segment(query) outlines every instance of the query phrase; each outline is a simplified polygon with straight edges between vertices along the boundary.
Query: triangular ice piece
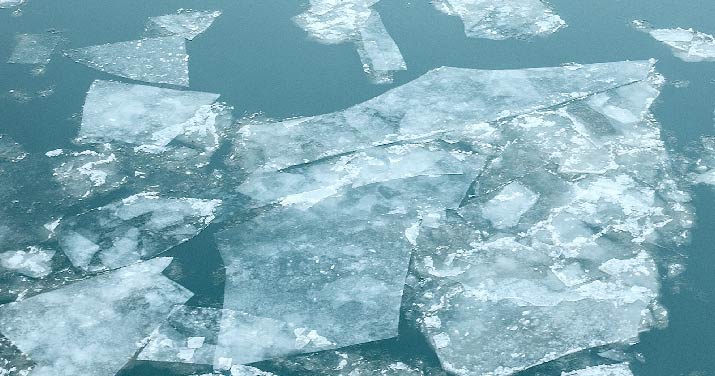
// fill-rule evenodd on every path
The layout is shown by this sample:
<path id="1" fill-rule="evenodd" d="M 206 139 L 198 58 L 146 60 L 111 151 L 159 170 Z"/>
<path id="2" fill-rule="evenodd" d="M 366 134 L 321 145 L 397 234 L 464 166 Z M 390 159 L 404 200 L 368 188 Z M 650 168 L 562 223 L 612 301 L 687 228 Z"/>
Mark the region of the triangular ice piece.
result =
<path id="1" fill-rule="evenodd" d="M 180 10 L 176 14 L 172 14 L 153 17 L 150 17 L 147 27 L 147 31 L 148 35 L 173 35 L 180 36 L 188 40 L 192 40 L 205 31 L 213 24 L 214 20 L 222 14 L 220 11 L 202 11 Z"/>

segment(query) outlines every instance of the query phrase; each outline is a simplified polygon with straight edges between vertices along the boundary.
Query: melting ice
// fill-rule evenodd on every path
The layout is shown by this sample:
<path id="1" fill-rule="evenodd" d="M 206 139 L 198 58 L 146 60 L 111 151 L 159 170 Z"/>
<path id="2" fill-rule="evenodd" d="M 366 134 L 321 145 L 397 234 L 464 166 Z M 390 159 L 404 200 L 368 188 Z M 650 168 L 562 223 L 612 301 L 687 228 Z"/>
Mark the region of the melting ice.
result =
<path id="1" fill-rule="evenodd" d="M 644 21 L 637 20 L 632 22 L 636 28 L 642 31 L 649 33 L 653 38 L 669 47 L 672 51 L 674 55 L 684 61 L 690 62 L 715 61 L 715 38 L 711 35 L 690 29 L 677 28 L 671 29 L 664 29 L 654 28 Z"/>
<path id="2" fill-rule="evenodd" d="M 607 365 L 595 366 L 582 369 L 571 372 L 565 373 L 567 372 L 562 373 L 562 376 L 633 376 L 627 363 L 621 363 L 619 364 Z"/>
<path id="3" fill-rule="evenodd" d="M 51 33 L 43 34 L 20 34 L 16 36 L 16 46 L 8 60 L 8 63 L 21 64 L 46 64 L 50 62 L 51 56 L 61 40 L 61 36 Z"/>
<path id="4" fill-rule="evenodd" d="M 147 34 L 155 36 L 170 35 L 175 35 L 180 36 L 188 40 L 192 40 L 209 28 L 217 18 L 221 15 L 221 11 L 195 11 L 182 9 L 173 14 L 151 17 L 149 19 L 147 27 Z"/>

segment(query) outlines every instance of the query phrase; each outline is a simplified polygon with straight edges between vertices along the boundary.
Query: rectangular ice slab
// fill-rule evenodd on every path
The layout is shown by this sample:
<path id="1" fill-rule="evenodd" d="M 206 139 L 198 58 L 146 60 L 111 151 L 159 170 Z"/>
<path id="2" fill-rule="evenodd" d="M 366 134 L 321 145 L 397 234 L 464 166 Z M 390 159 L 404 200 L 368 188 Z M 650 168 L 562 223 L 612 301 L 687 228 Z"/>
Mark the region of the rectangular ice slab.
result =
<path id="1" fill-rule="evenodd" d="M 171 258 L 158 258 L 73 284 L 14 303 L 0 306 L 0 331 L 36 363 L 36 367 L 30 372 L 30 376 L 101 376 L 112 375 L 119 371 L 141 346 L 141 342 L 169 313 L 173 305 L 185 303 L 193 294 L 160 273 L 171 263 Z"/>
<path id="2" fill-rule="evenodd" d="M 653 38 L 669 47 L 672 51 L 674 55 L 684 61 L 689 62 L 715 61 L 715 37 L 711 35 L 694 30 L 692 28 L 686 29 L 681 28 L 665 29 L 652 28 L 648 23 L 644 21 L 637 20 L 632 22 L 636 28 L 650 34 Z"/>
<path id="3" fill-rule="evenodd" d="M 221 200 L 206 200 L 191 198 L 174 198 L 162 197 L 152 191 L 131 196 L 103 207 L 76 216 L 63 219 L 57 229 L 57 238 L 62 250 L 76 267 L 83 269 L 99 267 L 116 268 L 155 256 L 193 237 L 206 227 L 214 218 Z M 97 255 L 100 260 L 94 260 Z"/>
<path id="4" fill-rule="evenodd" d="M 168 37 L 148 38 L 144 39 L 91 46 L 65 51 L 65 55 L 76 62 L 104 72 L 129 79 L 153 83 L 170 84 L 189 87 L 188 56 L 186 52 L 185 39 L 180 36 L 170 36 Z"/>
<path id="5" fill-rule="evenodd" d="M 208 29 L 221 14 L 221 11 L 200 11 L 186 10 L 182 9 L 173 14 L 151 17 L 149 19 L 147 27 L 147 34 L 152 36 L 169 35 L 175 35 L 180 36 L 188 40 L 192 40 L 199 35 Z"/>
<path id="6" fill-rule="evenodd" d="M 16 36 L 16 46 L 8 60 L 8 63 L 21 64 L 46 64 L 50 62 L 51 56 L 61 40 L 61 36 L 49 33 L 43 34 L 20 34 Z"/>
<path id="7" fill-rule="evenodd" d="M 595 366 L 573 371 L 566 373 L 567 372 L 562 373 L 562 376 L 634 376 L 630 369 L 628 363 L 619 363 L 621 364 L 605 365 Z"/>
<path id="8" fill-rule="evenodd" d="M 356 45 L 365 71 L 375 83 L 392 83 L 392 72 L 407 69 L 404 59 L 397 45 L 387 32 L 378 12 L 370 8 L 379 0 L 353 0 L 338 2 L 330 0 L 311 0 L 309 9 L 304 13 L 295 17 L 294 21 L 309 34 L 312 38 L 321 43 L 334 44 L 353 41 Z"/>
<path id="9" fill-rule="evenodd" d="M 566 26 L 566 22 L 559 17 L 547 4 L 540 0 L 435 0 L 434 4 L 437 9 L 449 15 L 459 16 L 463 20 L 466 36 L 473 38 L 481 38 L 499 40 L 514 38 L 526 38 L 534 36 L 543 36 L 551 34 Z"/>

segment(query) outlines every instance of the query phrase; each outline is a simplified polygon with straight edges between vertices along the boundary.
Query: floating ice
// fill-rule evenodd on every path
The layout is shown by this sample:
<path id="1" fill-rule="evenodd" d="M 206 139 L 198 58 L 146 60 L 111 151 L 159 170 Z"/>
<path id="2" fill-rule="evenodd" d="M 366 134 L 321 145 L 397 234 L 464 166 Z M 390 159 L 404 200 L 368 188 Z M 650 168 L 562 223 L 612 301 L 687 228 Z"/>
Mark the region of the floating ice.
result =
<path id="1" fill-rule="evenodd" d="M 185 38 L 178 36 L 169 36 L 106 44 L 87 47 L 65 51 L 67 56 L 77 62 L 107 73 L 126 78 L 153 83 L 170 84 L 189 87 L 188 57 L 185 46 Z"/>
<path id="2" fill-rule="evenodd" d="M 392 83 L 392 72 L 407 69 L 406 64 L 398 47 L 385 28 L 378 12 L 370 8 L 380 0 L 352 0 L 340 2 L 329 0 L 311 0 L 309 10 L 293 19 L 302 28 L 308 32 L 310 36 L 319 42 L 329 44 L 337 44 L 351 41 L 355 42 L 365 71 L 377 83 Z"/>
<path id="3" fill-rule="evenodd" d="M 43 34 L 20 34 L 16 36 L 16 46 L 8 60 L 8 63 L 21 64 L 46 64 L 50 62 L 51 56 L 61 39 L 59 35 L 48 33 Z"/>
<path id="4" fill-rule="evenodd" d="M 16 7 L 24 3 L 26 1 L 24 0 L 0 0 L 0 9 L 11 8 Z"/>
<path id="5" fill-rule="evenodd" d="M 706 184 L 715 186 L 715 137 L 703 137 L 701 140 L 701 144 L 698 149 L 698 157 L 693 164 L 694 170 L 690 175 L 691 181 L 696 184 Z"/>
<path id="6" fill-rule="evenodd" d="M 582 369 L 566 373 L 567 372 L 562 373 L 562 376 L 634 376 L 630 369 L 628 363 L 619 363 L 621 364 L 604 365 L 589 367 Z"/>
<path id="7" fill-rule="evenodd" d="M 0 267 L 16 271 L 29 277 L 37 278 L 41 278 L 47 275 L 51 272 L 51 260 L 55 253 L 55 250 L 45 250 L 35 246 L 31 246 L 24 250 L 0 253 Z"/>
<path id="8" fill-rule="evenodd" d="M 126 183 L 127 177 L 121 173 L 117 157 L 112 151 L 98 152 L 91 150 L 87 150 L 80 152 L 66 152 L 60 149 L 47 152 L 46 156 L 57 159 L 58 163 L 53 172 L 55 178 L 70 196 L 80 198 L 86 198 L 101 193 L 112 191 Z"/>
<path id="9" fill-rule="evenodd" d="M 197 11 L 180 9 L 176 14 L 163 15 L 163 16 L 150 17 L 147 27 L 147 33 L 151 35 L 175 35 L 180 36 L 188 40 L 192 40 L 200 34 L 207 30 L 222 13 L 219 11 Z"/>
<path id="10" fill-rule="evenodd" d="M 151 192 L 145 192 L 79 215 L 63 219 L 56 230 L 61 249 L 69 258 L 74 266 L 83 269 L 98 267 L 116 268 L 155 256 L 193 237 L 206 227 L 214 219 L 215 213 L 221 201 L 190 198 L 166 198 Z M 97 253 L 99 257 L 98 263 L 92 263 Z"/>
<path id="11" fill-rule="evenodd" d="M 653 38 L 671 48 L 674 55 L 684 61 L 689 62 L 715 61 L 715 38 L 711 35 L 696 31 L 691 28 L 687 29 L 678 28 L 672 29 L 661 29 L 653 28 L 643 21 L 636 20 L 632 22 L 636 28 L 650 34 Z"/>
<path id="12" fill-rule="evenodd" d="M 681 243 L 692 221 L 688 195 L 676 185 L 670 159 L 660 138 L 660 129 L 648 112 L 663 80 L 651 72 L 653 66 L 639 62 L 599 65 L 604 72 L 611 69 L 613 86 L 592 90 L 585 88 L 576 100 L 510 115 L 494 123 L 497 151 L 476 180 L 473 193 L 455 210 L 419 227 L 412 270 L 415 279 L 411 306 L 405 307 L 433 346 L 444 368 L 459 375 L 507 375 L 576 351 L 607 344 L 637 340 L 639 333 L 667 318 L 658 304 L 659 275 L 649 249 L 655 244 L 665 247 Z M 549 71 L 526 70 L 522 75 L 558 92 L 562 89 L 542 74 Z M 640 70 L 642 79 L 620 84 L 621 68 Z M 588 74 L 583 66 L 562 68 L 571 75 Z"/>
<path id="13" fill-rule="evenodd" d="M 114 375 L 128 361 L 141 346 L 141 342 L 169 313 L 173 305 L 185 303 L 192 295 L 189 291 L 160 274 L 170 263 L 170 258 L 158 258 L 73 284 L 17 302 L 0 306 L 0 326 L 3 335 L 12 341 L 14 345 L 31 358 L 36 364 L 30 375 L 35 376 Z"/>
<path id="14" fill-rule="evenodd" d="M 437 0 L 433 3 L 437 9 L 449 15 L 459 16 L 463 20 L 466 36 L 473 38 L 481 38 L 499 40 L 514 38 L 523 38 L 549 35 L 566 26 L 566 24 L 547 4 L 540 0 Z"/>

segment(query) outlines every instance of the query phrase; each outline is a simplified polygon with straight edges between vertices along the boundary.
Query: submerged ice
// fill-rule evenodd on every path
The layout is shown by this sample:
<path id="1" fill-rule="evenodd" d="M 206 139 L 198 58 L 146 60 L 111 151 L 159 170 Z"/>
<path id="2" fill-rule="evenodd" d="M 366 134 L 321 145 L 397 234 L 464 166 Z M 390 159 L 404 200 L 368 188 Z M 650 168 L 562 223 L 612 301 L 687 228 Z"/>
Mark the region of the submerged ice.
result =
<path id="1" fill-rule="evenodd" d="M 188 40 L 192 40 L 209 28 L 217 18 L 221 15 L 221 11 L 197 11 L 180 9 L 176 14 L 163 15 L 149 18 L 147 29 L 148 35 L 175 35 L 180 36 Z"/>

